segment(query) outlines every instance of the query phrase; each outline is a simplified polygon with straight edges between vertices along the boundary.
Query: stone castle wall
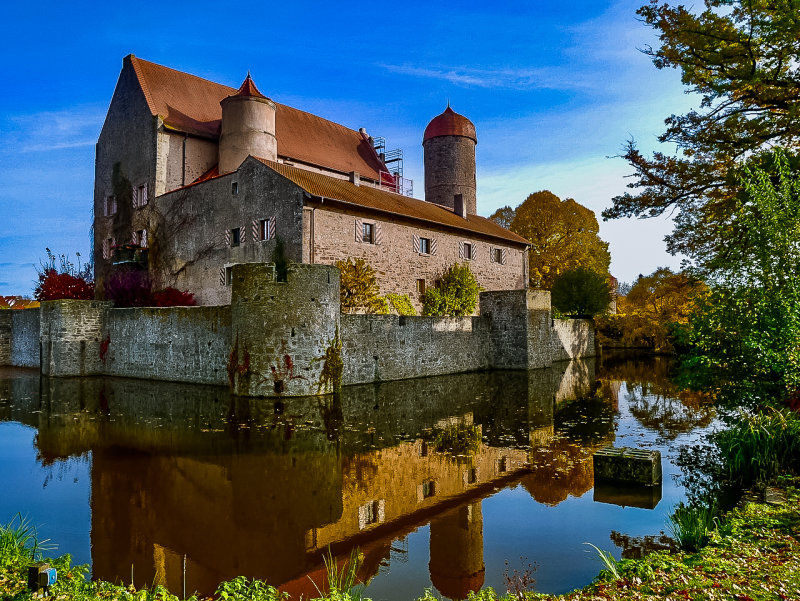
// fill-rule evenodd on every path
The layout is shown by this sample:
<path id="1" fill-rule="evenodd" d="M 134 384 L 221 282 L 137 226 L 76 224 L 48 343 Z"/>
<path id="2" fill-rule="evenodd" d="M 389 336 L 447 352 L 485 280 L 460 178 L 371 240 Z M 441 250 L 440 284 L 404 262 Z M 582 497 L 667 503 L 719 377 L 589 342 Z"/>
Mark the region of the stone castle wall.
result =
<path id="1" fill-rule="evenodd" d="M 110 375 L 178 382 L 230 385 L 235 394 L 243 396 L 301 396 L 331 392 L 332 384 L 324 375 L 341 359 L 344 385 L 495 369 L 529 369 L 549 366 L 554 361 L 594 355 L 594 331 L 589 320 L 552 320 L 548 292 L 536 290 L 485 292 L 480 295 L 481 317 L 447 318 L 339 314 L 339 270 L 326 265 L 292 265 L 286 282 L 277 281 L 273 265 L 253 263 L 233 267 L 233 305 L 218 306 L 114 309 L 108 302 L 64 300 L 44 302 L 39 310 L 0 311 L 0 365 L 39 366 L 45 376 Z M 341 350 L 333 343 L 339 333 Z"/>

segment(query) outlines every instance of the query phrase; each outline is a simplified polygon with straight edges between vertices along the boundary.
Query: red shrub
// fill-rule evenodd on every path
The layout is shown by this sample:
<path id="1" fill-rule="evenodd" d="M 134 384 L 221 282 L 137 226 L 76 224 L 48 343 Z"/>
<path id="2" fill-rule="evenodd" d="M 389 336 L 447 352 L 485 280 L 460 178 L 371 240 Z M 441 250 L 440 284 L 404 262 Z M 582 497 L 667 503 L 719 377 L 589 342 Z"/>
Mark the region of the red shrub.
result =
<path id="1" fill-rule="evenodd" d="M 162 307 L 179 306 L 195 306 L 197 302 L 193 294 L 187 291 L 182 291 L 169 287 L 156 292 L 152 296 L 154 306 Z"/>
<path id="2" fill-rule="evenodd" d="M 34 295 L 37 300 L 43 301 L 66 299 L 90 300 L 94 298 L 94 283 L 79 276 L 72 275 L 68 273 L 60 273 L 54 268 L 47 268 L 39 274 L 39 280 L 34 290 Z"/>
<path id="3" fill-rule="evenodd" d="M 104 294 L 106 300 L 114 301 L 116 307 L 133 307 L 152 306 L 151 284 L 148 272 L 137 270 L 116 271 L 107 277 L 104 286 Z"/>

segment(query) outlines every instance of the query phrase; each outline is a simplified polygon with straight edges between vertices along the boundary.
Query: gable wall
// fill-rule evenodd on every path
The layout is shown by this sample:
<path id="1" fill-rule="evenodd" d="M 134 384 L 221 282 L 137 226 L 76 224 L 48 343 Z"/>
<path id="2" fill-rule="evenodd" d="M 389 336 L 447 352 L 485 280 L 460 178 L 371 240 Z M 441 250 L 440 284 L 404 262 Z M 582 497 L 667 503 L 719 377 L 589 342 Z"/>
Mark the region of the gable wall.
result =
<path id="1" fill-rule="evenodd" d="M 218 160 L 218 145 L 215 141 L 198 138 L 167 130 L 162 127 L 158 132 L 158 158 L 156 188 L 156 194 L 160 195 L 184 186 L 193 182 L 217 164 Z"/>
<path id="2" fill-rule="evenodd" d="M 131 187 L 146 184 L 148 188 L 148 196 L 151 201 L 155 192 L 157 150 L 156 145 L 157 118 L 152 116 L 129 59 L 125 59 L 96 148 L 94 199 L 94 254 L 95 274 L 100 286 L 111 262 L 103 258 L 103 241 L 113 237 L 118 244 L 129 243 L 132 231 L 147 228 L 148 208 L 133 209 Z M 104 216 L 104 205 L 106 197 L 116 193 L 118 209 L 114 216 Z M 127 182 L 125 186 L 114 188 L 113 177 L 115 165 L 118 165 L 119 179 Z"/>
<path id="3" fill-rule="evenodd" d="M 253 159 L 248 159 L 237 172 L 158 197 L 156 204 L 157 213 L 150 228 L 161 250 L 151 248 L 151 270 L 166 274 L 164 283 L 195 294 L 200 305 L 230 304 L 231 286 L 220 285 L 220 270 L 235 263 L 271 262 L 276 240 L 253 240 L 251 222 L 276 216 L 276 238 L 283 239 L 287 259 L 301 262 L 301 244 L 303 190 Z M 242 228 L 242 241 L 237 248 L 226 244 L 226 230 Z M 232 195 L 232 185 L 235 181 L 238 185 L 238 194 Z"/>

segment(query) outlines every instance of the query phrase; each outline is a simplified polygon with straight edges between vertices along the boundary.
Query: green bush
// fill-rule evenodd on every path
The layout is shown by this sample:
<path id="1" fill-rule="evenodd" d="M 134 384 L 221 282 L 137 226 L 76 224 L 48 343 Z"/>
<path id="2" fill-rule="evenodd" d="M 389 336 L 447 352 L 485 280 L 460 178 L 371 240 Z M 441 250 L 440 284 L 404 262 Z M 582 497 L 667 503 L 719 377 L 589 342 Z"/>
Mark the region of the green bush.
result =
<path id="1" fill-rule="evenodd" d="M 417 312 L 411 303 L 409 296 L 405 295 L 389 293 L 386 297 L 391 305 L 397 313 L 399 315 L 416 316 Z"/>
<path id="2" fill-rule="evenodd" d="M 590 318 L 598 314 L 605 313 L 611 301 L 610 283 L 607 275 L 597 273 L 585 268 L 578 268 L 564 272 L 555 280 L 551 292 L 552 305 L 562 313 L 576 318 Z"/>
<path id="3" fill-rule="evenodd" d="M 455 263 L 449 267 L 440 280 L 439 286 L 435 288 L 428 288 L 422 296 L 423 315 L 432 316 L 444 316 L 453 317 L 470 315 L 474 313 L 481 288 L 478 284 L 474 275 L 466 263 L 462 264 Z"/>

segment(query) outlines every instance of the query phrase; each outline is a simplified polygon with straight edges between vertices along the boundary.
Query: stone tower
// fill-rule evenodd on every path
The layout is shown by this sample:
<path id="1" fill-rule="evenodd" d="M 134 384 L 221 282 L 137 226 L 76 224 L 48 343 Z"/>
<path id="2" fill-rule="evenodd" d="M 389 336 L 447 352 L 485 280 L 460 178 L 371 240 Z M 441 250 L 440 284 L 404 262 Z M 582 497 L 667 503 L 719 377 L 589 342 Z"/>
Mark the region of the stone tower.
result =
<path id="1" fill-rule="evenodd" d="M 227 173 L 237 170 L 248 155 L 275 161 L 277 157 L 277 143 L 275 132 L 276 107 L 274 103 L 259 91 L 248 73 L 247 77 L 237 92 L 221 101 L 222 113 L 222 125 L 219 146 L 219 173 Z"/>
<path id="2" fill-rule="evenodd" d="M 477 141 L 475 127 L 469 119 L 453 111 L 448 104 L 445 111 L 430 121 L 425 130 L 423 140 L 424 156 L 425 200 L 454 210 L 461 215 L 477 213 L 476 196 L 476 173 L 475 148 Z M 455 199 L 460 196 L 460 201 Z"/>

